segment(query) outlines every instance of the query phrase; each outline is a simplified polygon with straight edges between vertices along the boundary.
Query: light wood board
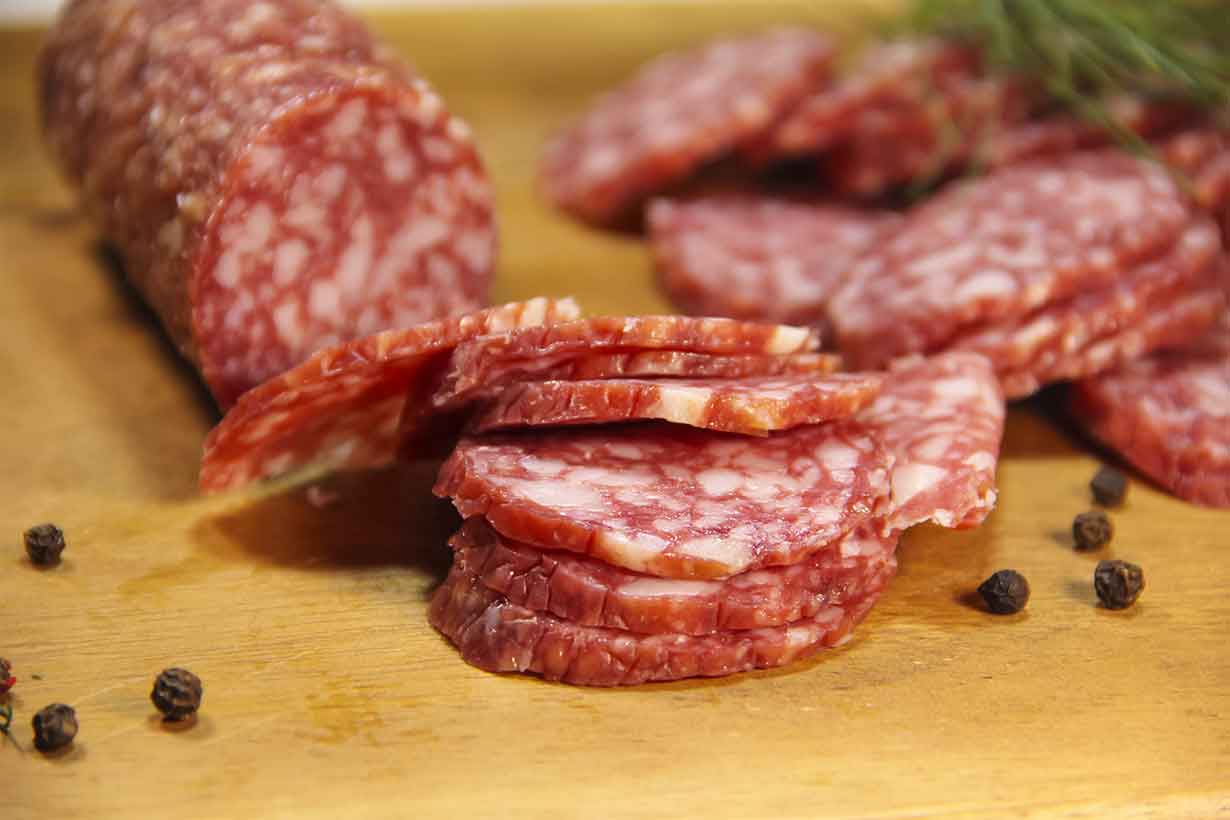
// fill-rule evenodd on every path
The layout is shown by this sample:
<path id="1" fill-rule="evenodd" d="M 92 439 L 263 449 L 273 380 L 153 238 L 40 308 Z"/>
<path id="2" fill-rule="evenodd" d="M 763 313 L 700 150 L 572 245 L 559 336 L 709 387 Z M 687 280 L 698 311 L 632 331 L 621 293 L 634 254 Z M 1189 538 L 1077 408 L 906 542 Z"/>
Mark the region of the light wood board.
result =
<path id="1" fill-rule="evenodd" d="M 1149 586 L 1136 608 L 1117 614 L 1097 608 L 1090 583 L 1096 557 L 1073 553 L 1067 533 L 1073 515 L 1085 509 L 1097 458 L 1032 406 L 1012 409 L 1000 474 L 1002 504 L 983 528 L 961 533 L 919 528 L 902 542 L 900 576 L 849 645 L 781 671 L 612 691 L 581 689 L 468 668 L 425 621 L 425 600 L 448 560 L 444 540 L 457 519 L 425 492 L 431 476 L 389 472 L 336 481 L 344 500 L 317 510 L 297 491 L 246 503 L 195 495 L 200 442 L 217 416 L 204 393 L 111 266 L 39 149 L 29 80 L 37 32 L 0 33 L 0 512 L 0 653 L 16 664 L 14 742 L 0 741 L 0 815 L 26 818 L 465 817 L 1208 817 L 1230 814 L 1230 514 L 1187 506 L 1136 482 L 1109 553 L 1144 565 Z M 644 248 L 635 238 L 593 233 L 552 214 L 533 194 L 536 153 L 551 128 L 650 54 L 721 31 L 792 18 L 857 29 L 858 19 L 845 4 L 808 3 L 428 11 L 378 18 L 377 24 L 437 85 L 478 134 L 500 190 L 503 261 L 494 299 L 573 293 L 592 311 L 662 311 Z M 197 725 L 176 733 L 161 726 L 147 698 L 154 674 L 173 663 L 194 669 L 205 681 L 204 707 Z M 987 574 L 1012 566 L 1028 575 L 1034 596 L 1024 615 L 997 619 L 970 605 L 968 595 Z M 30 716 L 53 700 L 76 706 L 82 730 L 71 752 L 47 758 L 31 750 Z M 38 572 L 24 561 L 21 530 L 45 519 L 62 524 L 71 542 L 62 567 Z"/>

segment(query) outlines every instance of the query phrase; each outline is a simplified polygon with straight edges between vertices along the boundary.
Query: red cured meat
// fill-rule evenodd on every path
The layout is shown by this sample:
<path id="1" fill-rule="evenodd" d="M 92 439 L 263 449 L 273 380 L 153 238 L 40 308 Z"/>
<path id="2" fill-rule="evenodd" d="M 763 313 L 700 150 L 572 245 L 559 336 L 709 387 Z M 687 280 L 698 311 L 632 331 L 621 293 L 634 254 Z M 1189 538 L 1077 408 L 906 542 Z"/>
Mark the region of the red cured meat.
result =
<path id="1" fill-rule="evenodd" d="M 1071 412 L 1091 433 L 1179 498 L 1210 506 L 1230 508 L 1230 313 L 1224 313 L 1216 327 L 1194 344 L 1134 361 L 1112 372 L 1076 383 L 1072 392 Z"/>
<path id="2" fill-rule="evenodd" d="M 513 428 L 656 420 L 714 430 L 754 435 L 847 417 L 869 403 L 878 393 L 883 379 L 875 374 L 836 374 L 824 377 L 717 379 L 632 379 L 528 382 L 508 387 L 472 421 L 471 430 L 479 433 Z"/>
<path id="3" fill-rule="evenodd" d="M 785 626 L 718 632 L 701 636 L 673 634 L 646 635 L 578 624 L 511 604 L 456 565 L 433 597 L 429 609 L 429 622 L 457 646 L 466 662 L 490 672 L 533 672 L 547 679 L 583 685 L 614 686 L 706 676 L 723 676 L 754 669 L 783 666 L 825 647 L 842 644 L 878 599 L 881 590 L 868 590 L 861 599 L 823 607 L 812 616 Z"/>
<path id="4" fill-rule="evenodd" d="M 902 225 L 856 266 L 830 301 L 829 316 L 842 350 L 857 367 L 874 367 L 902 354 L 940 349 L 961 330 L 1023 315 L 1074 293 L 1106 286 L 1132 265 L 1166 251 L 1192 221 L 1185 197 L 1163 169 L 1115 150 L 1082 154 L 1006 168 L 977 180 L 951 186 L 910 212 Z"/>
<path id="5" fill-rule="evenodd" d="M 541 175 L 546 194 L 557 206 L 584 220 L 602 225 L 617 221 L 644 198 L 685 177 L 701 165 L 758 136 L 820 82 L 827 73 L 834 54 L 830 40 L 818 32 L 796 29 L 779 29 L 716 41 L 695 49 L 666 55 L 645 66 L 633 79 L 599 99 L 588 112 L 557 135 L 545 149 Z"/>
<path id="6" fill-rule="evenodd" d="M 830 204 L 813 204 L 768 197 L 722 196 L 687 200 L 655 199 L 648 211 L 649 241 L 661 284 L 671 300 L 689 313 L 810 324 L 820 320 L 829 296 L 855 262 L 898 223 L 901 217 L 888 212 L 863 211 Z"/>
<path id="7" fill-rule="evenodd" d="M 325 0 L 73 0 L 51 32 L 39 65 L 39 92 L 46 137 L 69 177 L 81 186 L 86 204 L 123 257 L 127 274 L 161 319 L 180 351 L 195 364 L 223 409 L 244 391 L 306 359 L 321 348 L 382 330 L 474 309 L 485 302 L 495 247 L 491 192 L 465 123 L 452 116 L 427 84 L 395 64 L 356 19 Z"/>
<path id="8" fill-rule="evenodd" d="M 303 364 L 245 394 L 206 439 L 200 479 L 201 488 L 209 493 L 236 488 L 255 480 L 273 478 L 307 467 L 353 469 L 376 467 L 392 462 L 400 444 L 398 425 L 410 393 L 420 379 L 427 378 L 455 346 L 465 339 L 546 323 L 575 319 L 581 311 L 572 300 L 537 299 L 488 309 L 463 317 L 441 320 L 405 330 L 389 331 L 317 353 Z"/>
<path id="9" fill-rule="evenodd" d="M 996 498 L 995 475 L 1005 416 L 1003 397 L 990 362 L 978 354 L 950 353 L 927 358 L 914 358 L 894 362 L 878 399 L 855 419 L 877 435 L 893 459 L 891 475 L 891 501 L 885 511 L 884 531 L 899 531 L 926 520 L 947 527 L 965 528 L 979 525 L 993 508 Z"/>
<path id="10" fill-rule="evenodd" d="M 1184 175 L 1190 187 L 1190 193 L 1198 206 L 1220 218 L 1223 225 L 1230 225 L 1230 130 L 1211 124 L 1184 130 L 1161 142 L 1160 147 L 1162 158 L 1171 166 Z M 1230 247 L 1230 232 L 1224 232 L 1228 247 Z"/>
<path id="11" fill-rule="evenodd" d="M 781 626 L 819 615 L 827 606 L 847 606 L 881 590 L 895 572 L 893 552 L 897 538 L 876 536 L 870 528 L 852 533 L 800 563 L 739 574 L 724 581 L 685 581 L 657 578 L 633 573 L 590 558 L 566 552 L 550 552 L 504 539 L 480 518 L 470 518 L 450 543 L 456 552 L 455 565 L 513 604 L 581 625 L 648 633 L 711 634 L 721 631 Z"/>
<path id="12" fill-rule="evenodd" d="M 590 379 L 669 377 L 734 379 L 774 376 L 824 376 L 837 370 L 841 363 L 840 356 L 827 353 L 800 353 L 781 355 L 736 354 L 732 355 L 697 353 L 668 350 L 644 350 L 633 352 L 600 353 L 584 354 L 558 360 L 535 374 L 539 379 L 574 381 Z"/>
<path id="13" fill-rule="evenodd" d="M 854 422 L 840 421 L 757 437 L 740 437 L 672 425 L 649 424 L 462 439 L 442 468 L 434 492 L 451 499 L 463 516 L 484 515 L 503 536 L 542 547 L 585 553 L 636 572 L 675 578 L 720 578 L 761 567 L 797 562 L 872 518 L 887 495 L 890 460 L 875 437 Z"/>

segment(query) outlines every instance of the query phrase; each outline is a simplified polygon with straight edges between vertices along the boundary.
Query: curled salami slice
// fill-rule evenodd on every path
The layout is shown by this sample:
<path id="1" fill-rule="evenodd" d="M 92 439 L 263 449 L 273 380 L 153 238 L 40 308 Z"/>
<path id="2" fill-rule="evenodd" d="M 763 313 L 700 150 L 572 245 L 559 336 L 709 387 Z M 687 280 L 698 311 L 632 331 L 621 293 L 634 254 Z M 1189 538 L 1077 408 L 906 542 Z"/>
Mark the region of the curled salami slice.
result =
<path id="1" fill-rule="evenodd" d="M 452 116 L 425 82 L 393 64 L 357 20 L 329 2 L 301 0 L 76 0 L 68 4 L 47 41 L 38 70 L 44 133 L 69 177 L 81 186 L 87 206 L 123 257 L 127 274 L 153 308 L 181 352 L 195 364 L 223 409 L 244 391 L 303 361 L 318 349 L 383 330 L 474 309 L 485 302 L 495 247 L 491 192 L 465 123 Z"/>
<path id="2" fill-rule="evenodd" d="M 797 562 L 872 518 L 887 495 L 890 460 L 875 437 L 854 422 L 840 421 L 757 437 L 737 437 L 672 425 L 639 425 L 462 439 L 442 468 L 434 492 L 451 499 L 463 516 L 484 515 L 502 535 L 537 546 L 581 552 L 633 571 L 672 578 L 720 578 L 761 567 Z"/>
<path id="3" fill-rule="evenodd" d="M 551 552 L 504 539 L 481 518 L 470 518 L 451 542 L 457 566 L 514 604 L 584 626 L 596 626 L 647 634 L 668 633 L 707 635 L 722 631 L 781 626 L 817 616 L 828 606 L 846 606 L 880 590 L 895 572 L 895 537 L 881 537 L 868 528 L 852 533 L 800 563 L 743 573 L 723 581 L 683 581 L 640 575 L 587 557 L 565 552 Z"/>
<path id="4" fill-rule="evenodd" d="M 580 310 L 572 300 L 535 299 L 528 302 L 503 305 L 458 318 L 440 320 L 405 330 L 388 331 L 317 353 L 301 365 L 245 394 L 206 439 L 200 481 L 201 489 L 210 492 L 233 489 L 256 480 L 278 477 L 307 467 L 351 469 L 377 467 L 392 462 L 399 448 L 399 425 L 408 398 L 420 379 L 427 377 L 459 342 L 469 338 L 578 317 Z"/>
<path id="5" fill-rule="evenodd" d="M 993 509 L 997 495 L 995 477 L 1005 415 L 1003 396 L 990 362 L 982 355 L 963 353 L 949 353 L 927 358 L 906 359 L 895 362 L 887 375 L 885 386 L 877 400 L 856 418 L 879 437 L 894 460 L 891 473 L 892 498 L 885 514 L 884 531 L 899 531 L 926 520 L 945 527 L 965 528 L 979 525 Z"/>
<path id="6" fill-rule="evenodd" d="M 700 428 L 753 435 L 846 417 L 868 404 L 878 393 L 883 379 L 875 374 L 835 374 L 825 377 L 719 379 L 633 379 L 526 382 L 508 388 L 474 418 L 471 429 L 478 433 L 514 428 L 658 420 Z"/>
<path id="7" fill-rule="evenodd" d="M 595 353 L 560 359 L 535 374 L 538 379 L 574 381 L 594 379 L 667 377 L 733 379 L 775 376 L 779 377 L 804 376 L 822 377 L 840 368 L 841 360 L 839 356 L 827 353 L 801 353 L 769 356 L 756 354 L 728 355 L 666 350 L 644 350 L 635 352 Z"/>
<path id="8" fill-rule="evenodd" d="M 649 240 L 659 279 L 670 300 L 689 313 L 810 324 L 820 321 L 829 296 L 854 263 L 901 219 L 893 213 L 860 210 L 829 204 L 804 203 L 769 197 L 719 196 L 689 200 L 655 199 L 648 211 Z"/>
<path id="9" fill-rule="evenodd" d="M 842 644 L 878 599 L 881 589 L 868 589 L 860 599 L 821 607 L 813 616 L 785 626 L 718 632 L 701 636 L 670 634 L 648 635 L 581 625 L 510 603 L 457 565 L 434 595 L 429 608 L 429 622 L 457 646 L 466 662 L 490 672 L 533 672 L 547 679 L 583 685 L 614 686 L 706 676 L 723 676 L 750 670 L 782 666 L 827 647 Z"/>
<path id="10" fill-rule="evenodd" d="M 1181 349 L 1156 354 L 1127 364 L 1118 369 L 1077 383 L 1072 392 L 1071 413 L 1086 429 L 1176 496 L 1196 503 L 1218 507 L 1230 507 L 1230 313 L 1223 313 L 1217 325 L 1197 342 Z"/>
<path id="11" fill-rule="evenodd" d="M 563 130 L 546 146 L 541 177 L 547 194 L 557 206 L 586 221 L 605 225 L 619 220 L 640 201 L 688 175 L 694 169 L 760 134 L 820 82 L 827 73 L 834 54 L 830 40 L 818 32 L 796 29 L 779 29 L 757 34 L 716 41 L 693 50 L 666 55 L 647 65 L 629 82 L 599 99 L 586 114 Z"/>
<path id="12" fill-rule="evenodd" d="M 1080 291 L 1104 287 L 1136 263 L 1166 251 L 1191 222 L 1190 209 L 1180 190 L 1163 169 L 1115 150 L 1081 154 L 1006 168 L 974 181 L 949 187 L 908 214 L 903 224 L 858 263 L 830 301 L 829 317 L 842 350 L 857 367 L 875 367 L 898 355 L 939 349 L 961 330 L 1024 314 Z"/>

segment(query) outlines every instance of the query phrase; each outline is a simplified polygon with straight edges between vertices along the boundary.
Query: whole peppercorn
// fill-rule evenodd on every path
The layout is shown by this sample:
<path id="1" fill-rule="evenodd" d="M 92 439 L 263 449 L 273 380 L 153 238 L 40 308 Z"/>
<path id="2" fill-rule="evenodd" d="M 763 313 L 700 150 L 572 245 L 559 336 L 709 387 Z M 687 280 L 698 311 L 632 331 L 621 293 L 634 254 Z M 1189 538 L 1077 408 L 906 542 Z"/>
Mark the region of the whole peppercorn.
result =
<path id="1" fill-rule="evenodd" d="M 151 695 L 151 701 L 167 720 L 181 720 L 194 714 L 199 708 L 203 693 L 203 687 L 199 678 L 187 670 L 178 668 L 170 668 L 165 670 L 157 677 Z"/>
<path id="2" fill-rule="evenodd" d="M 0 658 L 0 695 L 7 693 L 17 681 L 12 674 L 12 669 L 11 664 L 6 658 Z"/>
<path id="3" fill-rule="evenodd" d="M 1115 610 L 1127 608 L 1136 601 L 1144 587 L 1143 571 L 1140 566 L 1121 560 L 1103 560 L 1097 565 L 1094 575 L 1094 584 L 1097 595 L 1103 606 Z"/>
<path id="4" fill-rule="evenodd" d="M 1103 466 L 1097 472 L 1089 484 L 1095 502 L 1103 506 L 1116 507 L 1123 503 L 1127 489 L 1127 479 L 1124 473 L 1112 467 Z"/>
<path id="5" fill-rule="evenodd" d="M 1030 594 L 1028 582 L 1019 572 L 1011 569 L 998 570 L 978 587 L 978 591 L 991 612 L 997 614 L 1013 614 L 1022 610 L 1028 602 Z"/>
<path id="6" fill-rule="evenodd" d="M 25 548 L 30 559 L 34 564 L 41 566 L 49 566 L 59 562 L 61 554 L 66 546 L 62 530 L 53 524 L 48 523 L 32 527 L 24 533 Z"/>
<path id="7" fill-rule="evenodd" d="M 45 707 L 34 715 L 32 722 L 34 733 L 34 742 L 37 749 L 44 752 L 56 750 L 72 743 L 78 731 L 78 724 L 74 708 L 63 704 L 56 703 Z"/>
<path id="8" fill-rule="evenodd" d="M 1089 550 L 1098 549 L 1110 542 L 1113 536 L 1113 524 L 1109 518 L 1104 512 L 1096 510 L 1082 513 L 1076 516 L 1073 522 L 1072 528 L 1075 545 L 1078 550 Z"/>

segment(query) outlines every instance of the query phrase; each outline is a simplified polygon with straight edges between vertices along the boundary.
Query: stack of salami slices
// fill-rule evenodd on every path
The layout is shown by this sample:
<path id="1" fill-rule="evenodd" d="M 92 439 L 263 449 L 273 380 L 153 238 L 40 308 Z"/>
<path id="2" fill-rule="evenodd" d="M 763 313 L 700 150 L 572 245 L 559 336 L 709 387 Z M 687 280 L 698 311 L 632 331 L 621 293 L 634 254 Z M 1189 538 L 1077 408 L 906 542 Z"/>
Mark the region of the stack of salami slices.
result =
<path id="1" fill-rule="evenodd" d="M 452 447 L 435 486 L 467 519 L 453 539 L 454 566 L 431 602 L 430 620 L 475 665 L 488 670 L 529 672 L 578 684 L 613 685 L 726 674 L 779 665 L 845 639 L 874 603 L 895 569 L 893 551 L 903 529 L 928 519 L 949 527 L 976 526 L 995 504 L 994 476 L 1003 424 L 1003 399 L 988 360 L 972 353 L 904 360 L 882 373 L 835 373 L 836 357 L 815 352 L 816 333 L 798 327 L 672 316 L 579 318 L 570 301 L 534 300 L 379 336 L 331 350 L 244 396 L 208 440 L 201 484 L 215 492 L 307 467 L 363 468 Z"/>

